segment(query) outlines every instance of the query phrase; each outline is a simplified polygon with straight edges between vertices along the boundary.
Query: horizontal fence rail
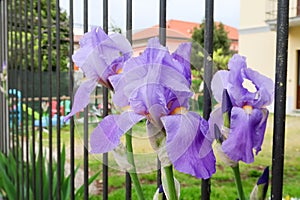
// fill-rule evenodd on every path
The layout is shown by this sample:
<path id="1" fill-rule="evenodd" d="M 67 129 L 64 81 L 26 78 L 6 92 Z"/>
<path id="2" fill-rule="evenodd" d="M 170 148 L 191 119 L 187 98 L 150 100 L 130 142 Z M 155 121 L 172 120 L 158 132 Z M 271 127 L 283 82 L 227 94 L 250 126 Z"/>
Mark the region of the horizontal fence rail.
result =
<path id="1" fill-rule="evenodd" d="M 72 60 L 72 56 L 78 45 L 74 31 L 74 15 L 77 14 L 73 8 L 77 6 L 73 0 L 68 1 L 68 12 L 61 9 L 61 1 L 57 0 L 38 1 L 28 0 L 0 0 L 0 61 L 1 67 L 0 76 L 0 150 L 8 159 L 11 152 L 15 160 L 15 172 L 14 199 L 91 199 L 93 184 L 97 184 L 97 194 L 104 199 L 109 199 L 110 188 L 109 177 L 110 171 L 108 165 L 110 158 L 108 153 L 104 153 L 97 166 L 101 172 L 100 180 L 90 185 L 91 177 L 95 174 L 91 173 L 92 162 L 89 158 L 89 140 L 92 108 L 87 106 L 81 114 L 71 117 L 69 121 L 62 120 L 69 113 L 74 102 L 74 88 L 78 88 L 77 76 L 83 76 L 77 69 Z M 289 0 L 278 0 L 277 26 L 276 77 L 273 147 L 271 199 L 282 200 L 284 159 L 284 141 L 286 89 L 287 64 Z M 213 73 L 212 69 L 214 14 L 214 0 L 205 0 L 205 22 L 204 47 L 207 52 L 203 61 L 204 69 L 204 93 L 203 114 L 205 119 L 209 118 L 212 107 L 211 93 L 209 88 Z M 107 88 L 102 88 L 93 95 L 95 104 L 102 104 L 102 111 L 97 110 L 96 115 L 102 118 L 110 114 L 111 99 Z M 167 0 L 159 0 L 159 40 L 162 45 L 166 45 L 166 32 Z M 132 0 L 124 0 L 126 4 L 126 36 L 132 45 L 134 5 L 136 1 Z M 102 28 L 107 34 L 109 30 L 109 0 L 103 0 L 102 6 L 98 9 L 102 14 Z M 84 0 L 81 12 L 83 16 L 83 34 L 89 31 L 89 10 L 91 2 Z M 201 199 L 210 199 L 211 191 L 211 179 L 202 180 L 201 189 Z M 124 199 L 132 199 L 132 183 L 129 173 L 125 172 L 124 180 L 125 184 Z M 160 167 L 158 167 L 156 180 L 158 188 L 162 184 Z M 75 179 L 79 177 L 82 188 L 75 184 Z M 82 140 L 76 141 L 76 129 Z M 81 124 L 76 122 L 75 118 L 83 119 Z M 159 159 L 156 165 L 160 166 Z"/>

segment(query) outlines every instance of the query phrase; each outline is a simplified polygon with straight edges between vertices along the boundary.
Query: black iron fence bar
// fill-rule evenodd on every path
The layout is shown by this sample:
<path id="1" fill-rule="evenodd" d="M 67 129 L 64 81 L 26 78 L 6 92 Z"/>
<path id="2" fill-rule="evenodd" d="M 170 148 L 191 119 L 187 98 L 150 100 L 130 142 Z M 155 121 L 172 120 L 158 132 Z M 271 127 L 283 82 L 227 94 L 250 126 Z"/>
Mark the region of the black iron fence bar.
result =
<path id="1" fill-rule="evenodd" d="M 8 23 L 9 21 L 8 30 L 8 38 L 10 42 L 9 41 L 8 49 L 10 53 L 9 52 L 8 57 L 9 61 L 8 60 L 7 71 L 7 81 L 8 85 L 7 88 L 10 88 L 11 84 L 10 78 L 11 74 L 10 72 L 11 70 L 12 62 L 9 62 L 10 60 L 12 60 L 13 43 L 12 38 L 12 15 L 11 8 L 12 10 L 12 5 L 11 1 L 7 2 L 9 3 L 7 7 L 8 7 L 8 19 L 9 17 Z M 8 130 L 8 142 L 9 152 L 12 148 L 11 143 L 12 143 L 10 134 L 11 130 L 10 124 L 9 123 Z M 8 109 L 8 116 L 9 120 L 7 121 L 10 121 L 10 109 Z"/>
<path id="2" fill-rule="evenodd" d="M 4 50 L 3 46 L 4 40 L 4 5 L 3 7 L 4 1 L 0 1 L 0 65 L 2 66 L 4 54 Z M 0 73 L 2 73 L 2 68 L 1 66 Z M 2 150 L 2 143 L 0 149 Z M 1 143 L 3 142 L 1 141 L 0 141 Z M 0 115 L 2 116 L 1 113 Z M 2 135 L 1 138 L 2 140 Z M 2 117 L 1 118 L 2 120 Z M 2 130 L 2 127 L 1 128 Z"/>
<path id="3" fill-rule="evenodd" d="M 5 17 L 4 15 L 5 21 L 5 30 L 4 28 L 5 36 L 5 50 L 6 48 L 5 55 L 4 59 L 5 57 L 7 67 L 6 68 L 7 72 L 8 74 L 8 51 L 9 51 L 8 40 L 8 4 L 6 0 L 4 0 L 4 7 Z M 9 126 L 8 104 L 7 97 L 5 99 L 4 110 L 6 117 L 5 122 L 4 120 L 5 125 L 5 129 L 4 130 L 6 134 L 5 135 L 5 139 L 6 143 L 5 148 L 5 152 L 7 155 L 10 147 L 10 145 Z M 7 82 L 8 75 L 7 73 L 6 80 L 5 79 L 6 87 L 7 89 L 8 80 Z M 6 91 L 7 93 L 7 90 Z"/>
<path id="4" fill-rule="evenodd" d="M 56 112 L 57 118 L 56 122 L 57 150 L 57 199 L 60 200 L 61 198 L 61 179 L 64 177 L 61 177 L 62 172 L 60 171 L 65 170 L 61 168 L 61 139 L 60 130 L 61 124 L 60 115 L 61 117 L 60 108 L 60 67 L 61 69 L 60 62 L 60 12 L 60 1 L 56 0 Z"/>
<path id="5" fill-rule="evenodd" d="M 48 115 L 48 126 L 49 152 L 49 161 L 48 172 L 49 180 L 49 199 L 52 199 L 53 183 L 53 174 L 52 176 L 53 170 L 52 164 L 53 160 L 52 158 L 53 154 L 52 153 L 53 149 L 52 144 L 53 146 L 52 137 L 53 133 L 52 128 L 52 33 L 52 25 L 51 18 L 52 20 L 51 9 L 51 0 L 47 0 L 47 28 L 48 36 L 47 40 L 48 44 L 48 65 L 49 83 L 48 81 L 49 86 L 48 89 L 49 93 L 48 100 L 49 104 Z"/>
<path id="6" fill-rule="evenodd" d="M 103 156 L 103 163 L 102 167 L 103 169 L 102 173 L 103 173 L 102 177 L 103 181 L 103 200 L 107 200 L 108 198 L 108 153 L 104 153 Z M 103 29 L 107 34 L 108 32 L 108 0 L 103 0 Z M 108 114 L 108 89 L 105 87 L 103 87 L 103 117 L 107 116 Z"/>
<path id="7" fill-rule="evenodd" d="M 4 22 L 3 1 L 0 1 L 0 64 L 2 67 L 3 59 L 3 55 L 4 51 L 3 46 L 3 26 Z M 4 150 L 4 142 L 3 137 L 4 139 L 4 133 L 3 128 L 4 130 L 4 125 L 2 124 L 0 124 L 0 132 L 1 130 L 0 137 L 0 151 L 3 152 Z M 3 94 L 0 90 L 0 107 L 1 105 L 0 112 L 0 120 L 3 124 L 4 117 L 3 112 L 3 107 L 4 101 Z M 0 76 L 0 87 L 2 87 L 2 79 Z M 1 66 L 0 73 L 2 73 L 2 68 Z"/>
<path id="8" fill-rule="evenodd" d="M 131 45 L 132 43 L 132 0 L 127 0 L 126 15 L 126 37 L 130 43 Z M 125 175 L 126 189 L 126 200 L 131 200 L 132 196 L 132 184 L 130 175 L 127 171 Z"/>
<path id="9" fill-rule="evenodd" d="M 206 0 L 205 3 L 205 21 L 204 42 L 204 49 L 207 51 L 205 52 L 204 53 L 204 93 L 203 111 L 203 115 L 206 120 L 208 120 L 211 112 L 212 107 L 211 94 L 210 90 L 211 86 L 212 73 L 213 63 L 212 59 L 213 57 L 213 38 L 214 16 L 213 17 L 214 10 L 214 0 Z M 202 179 L 201 190 L 201 199 L 204 200 L 209 200 L 210 198 L 211 183 L 210 179 L 205 179 L 207 180 Z"/>
<path id="10" fill-rule="evenodd" d="M 34 35 L 35 37 L 34 30 L 34 26 L 35 28 L 34 21 L 34 0 L 30 0 L 30 15 L 31 13 L 30 22 L 30 44 L 31 42 L 30 51 L 30 56 L 31 74 L 31 78 L 32 86 L 31 91 L 32 89 L 32 94 L 31 98 L 34 99 L 35 95 L 35 79 L 34 70 L 35 72 L 35 65 L 34 58 L 35 54 L 34 47 Z M 32 111 L 31 120 L 32 124 L 31 124 L 32 140 L 31 145 L 32 143 L 32 158 L 31 162 L 32 170 L 32 185 L 33 195 L 33 199 L 35 199 L 37 198 L 36 185 L 36 161 L 35 142 L 35 120 L 34 115 L 35 109 L 33 105 L 35 104 L 31 103 L 32 107 Z"/>
<path id="11" fill-rule="evenodd" d="M 89 196 L 88 175 L 88 137 L 89 137 L 88 130 L 88 105 L 84 110 L 84 144 L 83 148 L 84 160 L 84 199 L 87 200 L 88 200 Z M 88 1 L 86 0 L 84 0 L 83 12 L 84 18 L 84 32 L 85 34 L 88 30 Z"/>
<path id="12" fill-rule="evenodd" d="M 20 64 L 18 61 L 21 61 L 21 56 L 16 53 L 18 50 L 20 44 L 18 44 L 18 38 L 21 36 L 18 36 L 18 26 L 17 13 L 18 9 L 17 4 L 17 0 L 15 0 L 14 3 L 14 18 L 15 44 L 15 50 L 14 54 L 16 55 L 15 64 L 14 76 L 13 80 L 15 83 L 13 88 L 13 92 L 14 98 L 15 100 L 13 104 L 15 107 L 15 124 L 13 124 L 13 126 L 15 125 L 15 132 L 13 132 L 13 138 L 14 136 L 16 142 L 15 151 L 15 157 L 17 161 L 16 164 L 16 192 L 16 196 L 18 200 L 20 196 L 20 185 L 19 168 L 19 142 L 19 128 L 18 124 L 20 119 L 19 118 L 19 109 L 17 105 L 19 100 L 17 93 L 17 90 L 19 81 L 17 72 L 19 68 Z"/>
<path id="13" fill-rule="evenodd" d="M 2 66 L 3 63 L 5 59 L 4 58 L 4 54 L 5 50 L 4 45 L 4 36 L 5 32 L 4 28 L 5 22 L 4 5 L 4 1 L 0 1 L 0 65 Z M 4 133 L 5 125 L 4 121 L 5 117 L 4 109 L 5 99 L 5 94 L 0 91 L 0 107 L 1 105 L 0 112 L 0 121 L 1 119 L 0 129 L 1 133 L 0 134 L 0 150 L 3 154 L 5 150 L 5 131 Z M 1 76 L 0 79 L 0 87 L 3 87 L 2 81 L 3 81 Z M 1 66 L 0 73 L 4 72 Z"/>
<path id="14" fill-rule="evenodd" d="M 22 93 L 19 100 L 18 99 L 18 104 L 21 103 L 21 107 L 17 106 L 18 113 L 21 113 L 20 118 L 22 118 L 17 121 L 18 126 L 20 125 L 21 133 L 20 137 L 21 141 L 21 150 L 20 154 L 21 162 L 21 189 L 21 199 L 24 199 L 24 186 L 23 188 L 24 182 L 24 139 L 23 141 L 24 135 L 24 123 L 23 119 L 24 119 L 22 110 L 22 106 L 24 102 L 22 97 L 23 95 Z M 19 1 L 19 26 L 19 46 L 20 54 L 19 65 L 20 65 L 19 69 L 20 73 L 22 71 L 24 66 L 23 65 L 22 58 L 23 60 L 23 44 L 22 27 L 23 23 L 22 18 L 23 18 L 22 11 L 22 1 Z M 22 89 L 24 88 L 23 79 L 24 75 L 25 74 L 21 73 L 19 79 L 17 80 L 18 82 L 18 88 L 17 86 L 18 91 L 23 91 Z M 19 135 L 16 136 L 19 138 Z M 19 152 L 19 147 L 18 150 Z"/>
<path id="15" fill-rule="evenodd" d="M 43 166 L 43 158 L 42 154 L 43 150 L 43 136 L 42 121 L 42 117 L 41 112 L 42 114 L 42 108 L 41 104 L 42 100 L 42 54 L 41 50 L 42 46 L 41 41 L 42 43 L 42 21 L 41 16 L 42 18 L 41 11 L 41 0 L 37 0 L 37 16 L 38 18 L 37 23 L 38 31 L 37 29 L 38 35 L 37 39 L 38 47 L 37 53 L 38 61 L 38 73 L 39 79 L 38 95 L 39 99 L 38 104 L 38 112 L 40 113 L 39 118 L 39 152 L 38 150 L 39 156 L 38 155 L 39 160 L 39 198 L 43 200 Z"/>
<path id="16" fill-rule="evenodd" d="M 165 46 L 166 44 L 166 0 L 160 0 L 159 15 L 159 40 L 161 44 L 161 45 Z M 161 163 L 159 159 L 157 159 L 157 185 L 158 189 L 160 187 L 162 183 L 161 176 Z M 163 199 L 165 199 L 166 198 L 164 194 L 163 195 Z"/>
<path id="17" fill-rule="evenodd" d="M 29 169 L 30 165 L 29 158 L 29 124 L 28 105 L 29 107 L 28 96 L 29 87 L 28 85 L 29 81 L 28 70 L 28 27 L 27 23 L 28 21 L 28 7 L 26 3 L 24 5 L 24 19 L 25 25 L 24 29 L 25 33 L 25 47 L 24 52 L 25 56 L 25 78 L 24 82 L 25 90 L 24 94 L 25 98 L 25 106 L 26 104 L 25 111 L 25 133 L 26 137 L 25 141 L 26 147 L 25 146 L 26 152 L 26 184 L 25 182 L 26 190 L 26 199 L 29 200 L 30 193 L 29 190 Z M 23 105 L 22 108 L 23 110 Z"/>
<path id="18" fill-rule="evenodd" d="M 275 88 L 275 106 L 274 115 L 273 142 L 272 165 L 272 176 L 271 199 L 274 200 L 281 200 L 282 198 L 283 179 L 284 159 L 285 128 L 286 101 L 286 92 L 287 70 L 288 39 L 289 29 L 289 0 L 278 0 L 277 28 L 276 51 L 276 65 Z"/>
<path id="19" fill-rule="evenodd" d="M 69 94 L 70 98 L 71 106 L 73 105 L 73 98 L 74 76 L 73 78 L 74 71 L 72 59 L 72 55 L 74 51 L 74 44 L 73 25 L 73 0 L 70 0 L 69 3 L 69 32 L 70 44 L 69 49 L 70 47 L 69 54 L 69 62 L 70 60 L 69 67 Z M 74 119 L 75 118 L 71 117 L 70 122 L 70 199 L 73 200 L 75 199 L 75 167 L 74 169 L 75 161 L 75 155 L 74 148 L 75 150 L 74 139 L 75 136 L 74 131 Z"/>

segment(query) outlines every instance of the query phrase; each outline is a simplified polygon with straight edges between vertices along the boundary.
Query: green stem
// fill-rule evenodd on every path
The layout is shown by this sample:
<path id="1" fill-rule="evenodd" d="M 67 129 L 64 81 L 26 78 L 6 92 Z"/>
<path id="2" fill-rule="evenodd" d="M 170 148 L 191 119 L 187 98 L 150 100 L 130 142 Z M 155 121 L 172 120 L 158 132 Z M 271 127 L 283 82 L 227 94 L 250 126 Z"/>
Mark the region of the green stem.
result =
<path id="1" fill-rule="evenodd" d="M 239 166 L 237 163 L 237 166 L 233 167 L 232 168 L 234 173 L 235 181 L 239 197 L 239 200 L 245 200 L 245 197 L 242 184 L 240 173 Z"/>
<path id="2" fill-rule="evenodd" d="M 177 195 L 175 185 L 173 173 L 173 166 L 171 165 L 164 167 L 168 189 L 169 196 L 170 200 L 177 200 Z"/>
<path id="3" fill-rule="evenodd" d="M 131 133 L 126 133 L 125 135 L 126 139 L 127 155 L 128 161 L 132 166 L 132 168 L 127 172 L 129 173 L 132 180 L 134 186 L 136 190 L 137 194 L 139 200 L 143 200 L 145 199 L 140 182 L 138 176 L 136 172 L 136 170 L 133 153 L 132 142 L 132 138 Z"/>

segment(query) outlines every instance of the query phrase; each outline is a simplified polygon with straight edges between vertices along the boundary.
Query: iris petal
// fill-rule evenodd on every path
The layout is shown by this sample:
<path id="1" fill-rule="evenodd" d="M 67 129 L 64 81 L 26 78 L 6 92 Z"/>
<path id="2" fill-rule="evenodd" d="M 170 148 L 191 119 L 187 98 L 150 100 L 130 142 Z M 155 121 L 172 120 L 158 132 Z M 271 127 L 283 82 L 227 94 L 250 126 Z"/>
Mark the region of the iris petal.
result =
<path id="1" fill-rule="evenodd" d="M 110 115 L 104 118 L 94 130 L 91 135 L 90 140 L 91 149 L 91 153 L 104 153 L 112 150 L 118 146 L 120 142 L 120 137 L 124 134 L 134 125 L 141 120 L 145 118 L 146 117 L 136 114 L 131 111 L 126 111 L 128 112 L 124 112 L 120 115 Z"/>
<path id="2" fill-rule="evenodd" d="M 222 143 L 222 148 L 224 152 L 231 160 L 238 161 L 240 160 L 246 163 L 250 163 L 254 161 L 253 147 L 260 148 L 260 146 L 264 136 L 261 132 L 257 133 L 258 128 L 263 118 L 263 114 L 261 110 L 257 109 L 253 109 L 251 114 L 247 114 L 242 108 L 237 107 L 233 107 L 231 115 L 231 123 L 230 132 L 228 138 Z M 258 129 L 261 131 L 263 129 Z"/>
<path id="3" fill-rule="evenodd" d="M 83 82 L 77 90 L 74 99 L 74 103 L 73 103 L 71 112 L 64 118 L 65 122 L 67 120 L 76 113 L 78 112 L 87 106 L 90 100 L 90 95 L 95 88 L 97 84 L 97 82 L 95 79 L 91 79 Z"/>
<path id="4" fill-rule="evenodd" d="M 199 178 L 209 178 L 215 171 L 215 158 L 211 146 L 211 142 L 206 142 L 206 136 L 208 129 L 208 123 L 197 114 L 192 112 L 187 113 L 182 115 L 176 115 L 166 116 L 161 118 L 167 135 L 166 146 L 168 155 L 175 168 L 179 171 L 190 174 Z M 200 155 L 205 152 L 204 156 Z"/>
<path id="5" fill-rule="evenodd" d="M 256 71 L 253 70 L 249 68 L 245 70 L 245 74 L 248 79 L 251 80 L 257 89 L 257 96 L 254 100 L 252 104 L 253 107 L 260 108 L 269 105 L 273 102 L 274 92 L 274 84 L 272 80 L 271 79 L 260 74 Z"/>
<path id="6" fill-rule="evenodd" d="M 214 97 L 219 103 L 222 102 L 222 95 L 225 88 L 227 88 L 228 82 L 229 71 L 223 70 L 219 70 L 221 71 L 216 72 L 214 76 L 213 77 L 211 84 L 212 92 Z"/>
<path id="7" fill-rule="evenodd" d="M 178 63 L 178 64 L 173 66 L 176 67 L 177 71 L 183 74 L 189 83 L 190 85 L 191 83 L 191 75 L 190 64 L 191 66 L 190 59 L 192 43 L 188 42 L 190 43 L 183 43 L 179 45 L 175 52 L 171 55 L 173 59 L 175 59 Z"/>
<path id="8" fill-rule="evenodd" d="M 132 49 L 130 44 L 126 38 L 120 34 L 113 34 L 108 36 L 102 29 L 98 27 L 91 30 L 90 32 L 86 33 L 80 41 L 80 49 L 72 56 L 73 60 L 82 70 L 85 74 L 85 76 L 89 78 L 96 75 L 100 79 L 108 86 L 109 85 L 107 80 L 108 76 L 114 74 L 112 73 L 117 71 L 113 69 L 120 66 L 117 66 L 122 63 L 129 58 L 132 53 Z"/>

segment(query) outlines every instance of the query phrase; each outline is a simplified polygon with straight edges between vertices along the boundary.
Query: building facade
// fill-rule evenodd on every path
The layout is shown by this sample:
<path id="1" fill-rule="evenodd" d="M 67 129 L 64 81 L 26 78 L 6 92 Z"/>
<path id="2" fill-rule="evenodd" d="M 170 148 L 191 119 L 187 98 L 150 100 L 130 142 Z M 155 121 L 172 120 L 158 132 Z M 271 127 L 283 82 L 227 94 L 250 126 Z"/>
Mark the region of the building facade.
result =
<path id="1" fill-rule="evenodd" d="M 248 66 L 259 71 L 265 75 L 275 80 L 275 68 L 276 48 L 277 6 L 277 0 L 251 0 L 253 1 L 240 0 L 240 18 L 239 41 L 239 53 L 247 57 Z M 287 100 L 286 105 L 287 113 L 295 113 L 300 112 L 300 0 L 290 0 L 289 15 L 289 35 L 288 58 L 287 92 Z"/>

